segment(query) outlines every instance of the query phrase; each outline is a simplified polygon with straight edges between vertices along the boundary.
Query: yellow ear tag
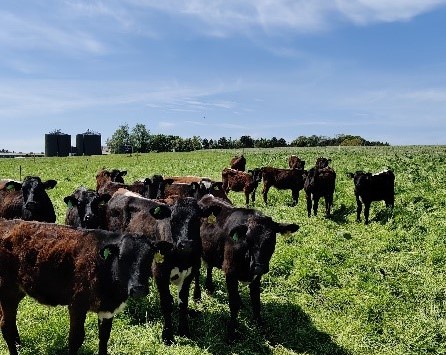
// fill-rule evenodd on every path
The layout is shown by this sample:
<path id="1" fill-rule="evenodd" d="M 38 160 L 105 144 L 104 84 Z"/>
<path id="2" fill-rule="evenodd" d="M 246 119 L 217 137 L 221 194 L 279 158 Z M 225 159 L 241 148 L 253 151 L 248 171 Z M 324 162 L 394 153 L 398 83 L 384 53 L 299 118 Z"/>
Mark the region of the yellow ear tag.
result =
<path id="1" fill-rule="evenodd" d="M 155 262 L 160 264 L 164 262 L 164 255 L 162 255 L 159 251 L 155 253 L 154 258 Z"/>
<path id="2" fill-rule="evenodd" d="M 208 223 L 212 224 L 216 223 L 216 216 L 214 214 L 210 214 L 212 215 L 209 215 L 207 220 L 208 222 Z"/>

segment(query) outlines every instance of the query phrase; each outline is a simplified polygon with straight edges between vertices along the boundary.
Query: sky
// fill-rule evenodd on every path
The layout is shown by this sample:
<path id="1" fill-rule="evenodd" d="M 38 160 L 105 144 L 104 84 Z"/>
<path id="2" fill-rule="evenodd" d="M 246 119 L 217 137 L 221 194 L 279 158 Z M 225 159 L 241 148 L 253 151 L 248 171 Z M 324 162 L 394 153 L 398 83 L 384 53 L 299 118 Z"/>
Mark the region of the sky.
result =
<path id="1" fill-rule="evenodd" d="M 443 42 L 446 31 L 446 0 L 190 0 L 84 0 L 4 0 L 0 6 L 0 129 L 0 148 L 25 152 L 43 152 L 45 143 L 44 135 L 58 129 L 72 136 L 74 146 L 76 134 L 90 130 L 101 134 L 103 144 L 122 125 L 144 124 L 151 133 L 215 139 L 222 137 L 237 139 L 246 134 L 254 138 L 283 138 L 290 142 L 297 137 L 312 135 L 334 137 L 339 134 L 359 135 L 370 141 L 388 142 L 392 145 L 446 145 L 446 47 Z"/>

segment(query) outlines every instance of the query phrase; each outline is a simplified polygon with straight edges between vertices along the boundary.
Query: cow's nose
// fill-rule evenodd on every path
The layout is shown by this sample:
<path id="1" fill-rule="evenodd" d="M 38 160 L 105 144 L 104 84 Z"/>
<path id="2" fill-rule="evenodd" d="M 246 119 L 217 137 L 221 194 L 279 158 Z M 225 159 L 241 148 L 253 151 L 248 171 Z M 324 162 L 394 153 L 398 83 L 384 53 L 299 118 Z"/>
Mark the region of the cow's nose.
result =
<path id="1" fill-rule="evenodd" d="M 85 221 L 87 222 L 91 220 L 93 216 L 91 215 L 93 214 L 87 214 L 85 217 Z"/>
<path id="2" fill-rule="evenodd" d="M 140 286 L 134 286 L 129 288 L 129 292 L 128 292 L 130 297 L 138 298 L 143 297 L 149 294 L 149 290 L 148 286 L 138 285 Z"/>
<path id="3" fill-rule="evenodd" d="M 29 201 L 25 204 L 25 208 L 31 210 L 36 208 L 37 207 L 37 203 L 34 201 Z"/>

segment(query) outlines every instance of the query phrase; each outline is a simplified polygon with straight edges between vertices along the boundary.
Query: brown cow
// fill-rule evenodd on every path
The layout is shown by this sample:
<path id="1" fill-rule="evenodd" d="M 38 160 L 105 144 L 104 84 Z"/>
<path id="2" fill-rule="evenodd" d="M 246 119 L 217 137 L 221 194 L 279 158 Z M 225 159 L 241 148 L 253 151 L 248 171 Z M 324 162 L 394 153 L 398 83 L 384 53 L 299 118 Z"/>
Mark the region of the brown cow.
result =
<path id="1" fill-rule="evenodd" d="M 299 191 L 303 189 L 304 183 L 304 176 L 305 170 L 293 169 L 284 169 L 269 167 L 263 167 L 262 170 L 263 188 L 262 193 L 265 204 L 267 204 L 267 196 L 269 189 L 273 186 L 279 190 L 288 189 L 292 190 L 292 196 L 293 200 L 292 205 L 293 206 L 297 205 L 299 196 Z"/>
<path id="2" fill-rule="evenodd" d="M 222 174 L 223 190 L 228 194 L 230 190 L 237 192 L 243 191 L 245 195 L 246 206 L 250 205 L 249 204 L 249 196 L 251 193 L 251 200 L 254 205 L 255 200 L 255 196 L 256 190 L 261 179 L 261 173 L 260 169 L 249 170 L 248 173 L 234 169 L 224 168 Z"/>
<path id="3" fill-rule="evenodd" d="M 239 156 L 235 156 L 231 159 L 230 163 L 230 167 L 233 169 L 241 171 L 245 171 L 246 165 L 246 158 L 243 155 Z"/>
<path id="4" fill-rule="evenodd" d="M 298 158 L 299 157 L 295 155 L 291 155 L 288 160 L 288 164 L 290 169 L 298 169 L 303 170 L 305 166 L 305 161 Z"/>
<path id="5" fill-rule="evenodd" d="M 94 229 L 80 229 L 48 223 L 0 219 L 0 322 L 2 333 L 11 355 L 18 355 L 17 346 L 21 343 L 16 323 L 18 305 L 25 295 L 29 295 L 40 303 L 53 306 L 58 305 L 68 305 L 70 317 L 69 344 L 69 355 L 75 355 L 83 343 L 85 337 L 84 324 L 87 312 L 91 311 L 98 314 L 99 339 L 99 355 L 106 355 L 114 315 L 122 310 L 128 297 L 142 297 L 149 293 L 148 280 L 150 273 L 150 267 L 157 246 L 147 236 L 125 235 Z"/>

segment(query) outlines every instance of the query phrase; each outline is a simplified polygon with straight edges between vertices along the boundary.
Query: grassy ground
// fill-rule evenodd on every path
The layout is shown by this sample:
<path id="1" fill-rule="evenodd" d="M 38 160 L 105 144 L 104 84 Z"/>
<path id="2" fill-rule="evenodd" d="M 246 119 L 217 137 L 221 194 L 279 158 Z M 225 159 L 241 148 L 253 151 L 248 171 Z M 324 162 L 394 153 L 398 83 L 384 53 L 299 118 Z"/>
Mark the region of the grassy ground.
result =
<path id="1" fill-rule="evenodd" d="M 244 150 L 248 169 L 263 166 L 286 167 L 288 157 L 291 153 L 305 159 L 309 168 L 319 155 L 329 157 L 337 174 L 333 214 L 332 219 L 325 219 L 322 212 L 318 217 L 307 218 L 303 192 L 297 207 L 287 207 L 291 200 L 291 191 L 269 190 L 269 206 L 265 206 L 258 190 L 256 207 L 277 221 L 297 222 L 301 227 L 299 231 L 287 237 L 279 237 L 269 274 L 262 279 L 262 308 L 266 327 L 259 330 L 251 320 L 248 289 L 240 288 L 244 305 L 240 315 L 243 339 L 235 345 L 225 344 L 226 322 L 229 316 L 224 280 L 219 270 L 214 271 L 217 291 L 213 298 L 205 294 L 201 304 L 191 303 L 191 308 L 199 311 L 199 316 L 191 319 L 193 339 L 177 337 L 177 344 L 166 348 L 161 341 L 162 320 L 156 288 L 152 284 L 151 293 L 145 300 L 130 303 L 124 312 L 115 318 L 109 348 L 110 354 L 377 354 L 446 354 L 446 147 L 361 147 L 253 150 Z M 38 175 L 45 179 L 56 179 L 58 184 L 49 194 L 55 206 L 59 224 L 63 222 L 66 208 L 62 199 L 79 186 L 95 187 L 95 174 L 100 167 L 126 169 L 128 182 L 158 173 L 168 175 L 198 175 L 221 179 L 221 170 L 228 165 L 231 157 L 242 152 L 221 150 L 186 153 L 157 153 L 143 155 L 21 159 L 0 159 L 0 178 L 19 178 L 28 175 Z M 68 319 L 66 307 L 51 308 L 39 305 L 28 297 L 20 304 L 18 324 L 23 343 L 22 354 L 63 354 L 67 348 Z M 393 212 L 386 210 L 383 202 L 372 204 L 369 226 L 355 222 L 355 202 L 352 182 L 345 174 L 356 170 L 379 171 L 390 166 L 396 174 L 396 205 Z M 90 314 L 86 323 L 86 339 L 80 354 L 93 354 L 97 352 L 96 314 Z M 229 196 L 236 205 L 243 206 L 243 194 L 231 192 Z M 7 354 L 5 343 L 0 341 L 0 354 Z"/>

